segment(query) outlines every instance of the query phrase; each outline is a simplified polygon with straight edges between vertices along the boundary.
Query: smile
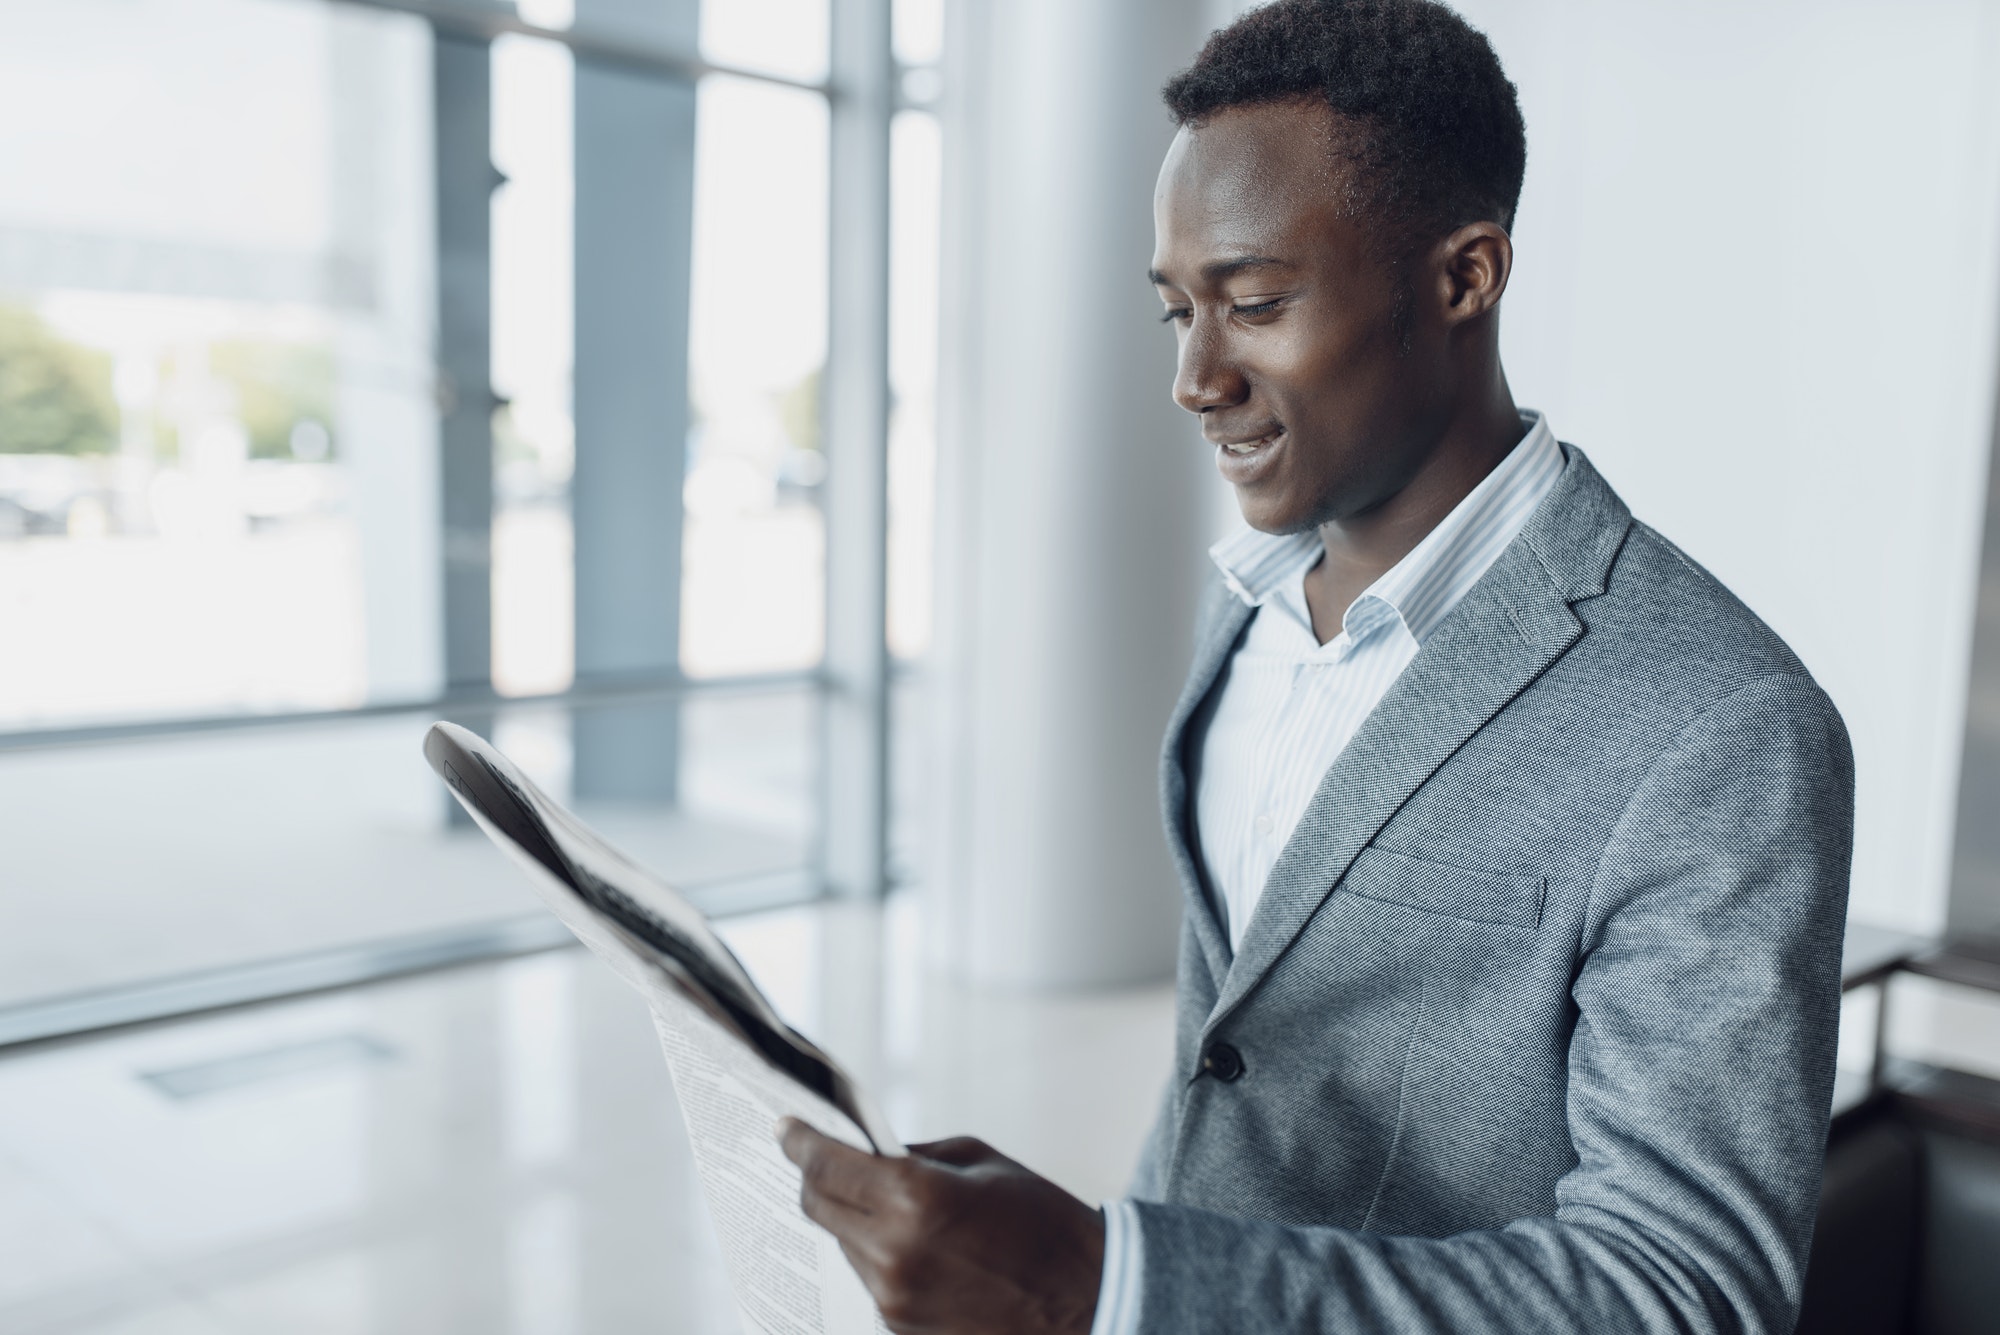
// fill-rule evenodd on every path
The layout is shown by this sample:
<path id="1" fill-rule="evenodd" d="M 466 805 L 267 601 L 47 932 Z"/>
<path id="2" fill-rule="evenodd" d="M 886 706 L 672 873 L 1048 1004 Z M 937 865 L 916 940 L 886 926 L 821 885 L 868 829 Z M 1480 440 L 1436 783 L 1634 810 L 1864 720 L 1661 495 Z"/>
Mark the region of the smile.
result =
<path id="1" fill-rule="evenodd" d="M 1284 428 L 1280 427 L 1261 437 L 1251 440 L 1239 442 L 1219 442 L 1220 448 L 1231 455 L 1244 456 L 1254 454 L 1277 441 L 1284 433 Z"/>

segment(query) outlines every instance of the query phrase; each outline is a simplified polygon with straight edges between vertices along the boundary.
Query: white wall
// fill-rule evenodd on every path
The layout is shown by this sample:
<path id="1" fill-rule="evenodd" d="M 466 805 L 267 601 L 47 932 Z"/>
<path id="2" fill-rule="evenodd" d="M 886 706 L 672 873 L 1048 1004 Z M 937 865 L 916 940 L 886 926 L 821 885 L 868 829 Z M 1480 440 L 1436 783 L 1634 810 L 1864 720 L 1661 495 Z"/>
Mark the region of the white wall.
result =
<path id="1" fill-rule="evenodd" d="M 1641 0 L 1461 0 L 1457 8 L 1488 33 L 1522 96 L 1530 162 L 1516 234 L 1517 264 L 1502 329 L 1516 399 L 1547 411 L 1560 437 L 1584 448 L 1636 511 L 1718 575 L 1792 644 L 1842 709 L 1854 738 L 1859 774 L 1853 915 L 1922 931 L 1942 926 L 1983 492 L 1993 412 L 2000 190 L 2000 3 L 1988 0 Z M 1217 0 L 1218 22 L 1246 5 Z"/>
<path id="2" fill-rule="evenodd" d="M 1974 577 L 1993 402 L 2000 215 L 1995 59 L 2000 53 L 2000 4 L 1937 0 L 1893 5 L 1804 1 L 1582 5 L 1570 0 L 1468 0 L 1462 11 L 1487 29 L 1520 91 L 1529 128 L 1530 170 L 1516 232 L 1519 260 L 1504 319 L 1506 355 L 1518 399 L 1549 411 L 1561 437 L 1584 447 L 1636 510 L 1715 572 L 1786 637 L 1837 701 L 1853 734 L 1859 771 L 1854 916 L 1924 930 L 1942 925 Z"/>

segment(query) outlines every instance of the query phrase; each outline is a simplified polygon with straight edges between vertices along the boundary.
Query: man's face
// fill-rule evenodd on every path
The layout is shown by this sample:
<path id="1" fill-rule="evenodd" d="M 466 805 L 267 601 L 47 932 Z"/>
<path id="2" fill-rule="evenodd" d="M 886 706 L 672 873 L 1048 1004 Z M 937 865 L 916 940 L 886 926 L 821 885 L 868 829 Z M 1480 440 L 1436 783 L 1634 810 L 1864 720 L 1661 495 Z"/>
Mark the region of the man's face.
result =
<path id="1" fill-rule="evenodd" d="M 1401 490 L 1421 467 L 1449 418 L 1449 369 L 1439 331 L 1421 308 L 1422 274 L 1399 277 L 1379 239 L 1344 206 L 1347 169 L 1335 149 L 1340 122 L 1324 104 L 1297 101 L 1231 109 L 1176 137 L 1163 166 L 1155 194 L 1156 246 L 1152 275 L 1179 336 L 1179 363 L 1173 391 L 1177 403 L 1198 415 L 1249 524 L 1268 533 L 1290 533 L 1364 514 Z"/>

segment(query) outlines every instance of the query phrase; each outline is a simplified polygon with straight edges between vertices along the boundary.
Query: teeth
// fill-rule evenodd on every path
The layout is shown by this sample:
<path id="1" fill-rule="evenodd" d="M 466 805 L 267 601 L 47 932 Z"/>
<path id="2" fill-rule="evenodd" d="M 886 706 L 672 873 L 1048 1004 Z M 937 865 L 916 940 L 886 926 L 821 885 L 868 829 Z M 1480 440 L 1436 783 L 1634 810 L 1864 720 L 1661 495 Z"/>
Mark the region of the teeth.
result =
<path id="1" fill-rule="evenodd" d="M 1225 444 L 1222 448 L 1235 455 L 1246 455 L 1252 453 L 1273 442 L 1281 432 L 1274 432 L 1264 437 L 1253 441 L 1236 444 Z"/>

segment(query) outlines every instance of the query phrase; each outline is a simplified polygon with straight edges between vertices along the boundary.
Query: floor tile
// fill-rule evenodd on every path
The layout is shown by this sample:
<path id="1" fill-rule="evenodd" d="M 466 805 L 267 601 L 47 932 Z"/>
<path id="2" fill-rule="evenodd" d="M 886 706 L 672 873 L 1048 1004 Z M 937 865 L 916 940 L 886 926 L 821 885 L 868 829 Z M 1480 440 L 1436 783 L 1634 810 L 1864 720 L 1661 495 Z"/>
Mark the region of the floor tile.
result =
<path id="1" fill-rule="evenodd" d="M 507 1335 L 727 1334 L 738 1329 L 720 1258 L 650 1017 L 629 989 L 586 953 L 566 950 L 30 1051 L 0 1062 L 0 1329 L 90 1335 L 158 1330 L 174 1335 L 393 1335 L 463 1331 Z M 724 934 L 784 1012 L 868 1078 L 910 1138 L 958 1132 L 981 1135 L 1091 1200 L 1120 1190 L 1168 1062 L 1172 995 L 1167 988 L 1035 999 L 952 988 L 921 976 L 912 905 L 902 899 L 885 915 L 866 907 L 813 908 L 732 920 Z"/>

